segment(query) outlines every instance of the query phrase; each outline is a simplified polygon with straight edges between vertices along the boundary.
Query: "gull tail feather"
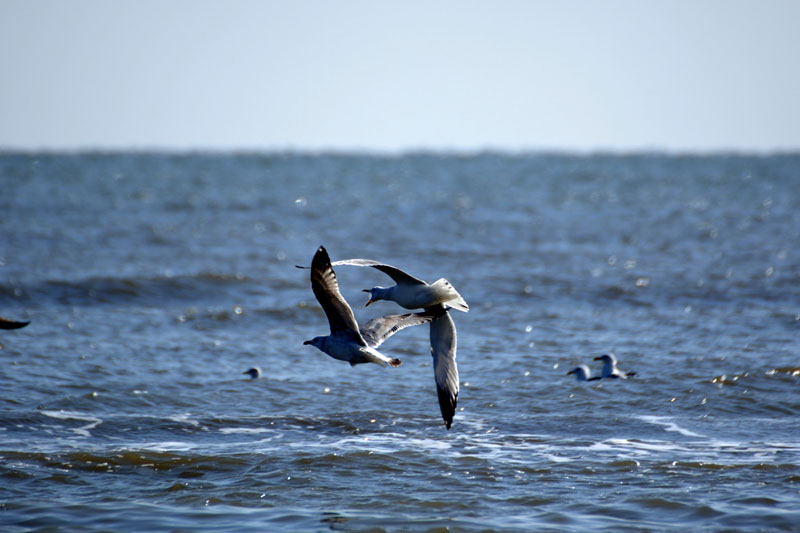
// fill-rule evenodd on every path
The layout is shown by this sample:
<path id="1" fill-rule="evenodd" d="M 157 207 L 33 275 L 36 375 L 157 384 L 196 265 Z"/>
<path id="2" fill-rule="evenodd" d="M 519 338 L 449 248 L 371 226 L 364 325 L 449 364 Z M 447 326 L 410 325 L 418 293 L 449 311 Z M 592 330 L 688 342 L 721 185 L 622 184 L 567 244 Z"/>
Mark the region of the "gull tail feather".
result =
<path id="1" fill-rule="evenodd" d="M 443 302 L 441 302 L 452 308 L 464 312 L 469 312 L 469 307 L 465 300 L 461 296 L 456 289 L 452 286 L 448 280 L 444 278 L 440 278 L 431 285 L 432 287 L 446 291 L 450 299 Z"/>

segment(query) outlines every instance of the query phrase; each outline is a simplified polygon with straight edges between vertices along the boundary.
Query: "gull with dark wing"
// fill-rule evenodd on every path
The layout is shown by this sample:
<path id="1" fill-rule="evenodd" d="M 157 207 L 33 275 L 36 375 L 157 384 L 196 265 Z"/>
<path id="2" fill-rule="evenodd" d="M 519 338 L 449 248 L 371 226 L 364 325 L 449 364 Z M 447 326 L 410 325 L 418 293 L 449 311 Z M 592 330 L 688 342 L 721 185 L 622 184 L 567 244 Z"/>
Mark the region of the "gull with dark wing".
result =
<path id="1" fill-rule="evenodd" d="M 409 326 L 422 324 L 431 321 L 434 315 L 426 313 L 399 315 L 391 315 L 370 320 L 360 330 L 351 308 L 339 291 L 338 283 L 327 252 L 321 245 L 313 257 L 311 268 L 311 279 L 312 289 L 327 317 L 331 332 L 329 336 L 320 336 L 303 343 L 314 346 L 335 359 L 349 362 L 352 366 L 363 363 L 375 363 L 385 366 L 389 365 L 395 367 L 400 366 L 400 360 L 383 355 L 375 349 L 385 340 L 396 332 Z"/>
<path id="2" fill-rule="evenodd" d="M 603 366 L 601 376 L 602 378 L 623 379 L 634 376 L 636 372 L 630 372 L 622 373 L 617 367 L 617 360 L 615 354 L 612 352 L 598 356 L 593 359 L 603 361 Z"/>
<path id="3" fill-rule="evenodd" d="M 427 308 L 442 304 L 464 312 L 469 312 L 469 306 L 461 296 L 446 279 L 442 278 L 431 284 L 410 275 L 399 268 L 375 260 L 355 258 L 336 261 L 332 266 L 346 265 L 366 267 L 372 267 L 385 273 L 395 281 L 396 285 L 387 288 L 379 287 L 363 290 L 371 295 L 367 305 L 379 300 L 390 300 L 407 309 Z"/>
<path id="4" fill-rule="evenodd" d="M 440 410 L 447 429 L 451 427 L 457 404 L 459 389 L 459 378 L 456 360 L 457 336 L 455 325 L 449 313 L 451 308 L 465 312 L 469 311 L 469 307 L 465 301 L 446 279 L 442 278 L 430 285 L 393 266 L 381 262 L 368 259 L 347 259 L 334 262 L 333 265 L 369 266 L 388 274 L 397 284 L 389 288 L 377 287 L 364 290 L 372 295 L 366 306 L 378 300 L 392 300 L 407 309 L 424 308 L 425 312 L 436 316 L 430 324 L 430 342 L 434 373 Z"/>
<path id="5" fill-rule="evenodd" d="M 590 369 L 587 365 L 581 364 L 567 373 L 567 375 L 575 375 L 577 381 L 594 381 L 602 379 L 599 376 L 591 377 L 591 373 Z"/>

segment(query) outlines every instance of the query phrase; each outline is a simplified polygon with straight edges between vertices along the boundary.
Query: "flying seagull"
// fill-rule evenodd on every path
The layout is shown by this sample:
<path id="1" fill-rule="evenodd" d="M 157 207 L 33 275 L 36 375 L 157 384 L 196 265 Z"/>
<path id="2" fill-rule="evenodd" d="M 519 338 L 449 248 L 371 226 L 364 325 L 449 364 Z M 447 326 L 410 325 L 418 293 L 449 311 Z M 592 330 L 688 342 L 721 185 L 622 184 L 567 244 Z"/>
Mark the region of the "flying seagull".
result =
<path id="1" fill-rule="evenodd" d="M 332 266 L 346 265 L 366 267 L 372 267 L 385 273 L 395 281 L 396 285 L 387 288 L 381 287 L 363 290 L 371 294 L 367 306 L 378 300 L 390 300 L 407 309 L 427 308 L 442 304 L 464 312 L 469 312 L 469 306 L 461 296 L 446 279 L 442 278 L 431 284 L 412 276 L 398 268 L 375 260 L 354 258 L 336 261 Z"/>
<path id="2" fill-rule="evenodd" d="M 331 332 L 329 336 L 319 336 L 304 342 L 305 345 L 312 345 L 335 359 L 346 361 L 353 365 L 371 362 L 385 366 L 389 365 L 395 367 L 400 366 L 401 361 L 382 354 L 376 350 L 385 340 L 398 331 L 407 327 L 426 323 L 432 321 L 434 315 L 430 313 L 420 313 L 400 315 L 391 315 L 373 319 L 366 323 L 363 328 L 359 328 L 351 308 L 341 294 L 338 287 L 338 283 L 327 252 L 321 245 L 313 257 L 311 268 L 311 280 L 312 290 L 327 316 Z"/>
<path id="3" fill-rule="evenodd" d="M 591 372 L 589 367 L 585 364 L 581 364 L 567 373 L 567 375 L 574 374 L 577 381 L 593 381 L 602 379 L 599 376 L 591 377 Z"/>
<path id="4" fill-rule="evenodd" d="M 435 317 L 430 323 L 430 341 L 434 373 L 440 410 L 447 429 L 451 427 L 457 404 L 459 389 L 459 378 L 456 360 L 457 344 L 457 334 L 455 325 L 449 311 L 452 308 L 467 312 L 470 307 L 446 279 L 442 278 L 430 285 L 393 266 L 378 261 L 367 259 L 347 259 L 334 262 L 333 265 L 371 266 L 387 274 L 396 282 L 395 286 L 387 288 L 377 287 L 365 291 L 372 295 L 366 306 L 378 300 L 392 300 L 407 309 L 424 308 L 426 314 L 431 314 Z"/>
<path id="5" fill-rule="evenodd" d="M 603 361 L 603 366 L 601 376 L 602 378 L 623 379 L 634 376 L 636 372 L 630 372 L 622 373 L 617 367 L 617 360 L 615 354 L 612 352 L 598 356 L 593 359 Z"/>

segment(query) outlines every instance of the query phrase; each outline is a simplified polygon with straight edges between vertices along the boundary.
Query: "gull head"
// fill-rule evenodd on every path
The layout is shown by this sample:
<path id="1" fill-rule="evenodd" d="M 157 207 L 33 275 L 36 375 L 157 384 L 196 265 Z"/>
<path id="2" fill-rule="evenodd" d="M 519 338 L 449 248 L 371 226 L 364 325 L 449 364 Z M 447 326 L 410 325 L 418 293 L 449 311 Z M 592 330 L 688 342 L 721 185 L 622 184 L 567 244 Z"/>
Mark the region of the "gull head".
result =
<path id="1" fill-rule="evenodd" d="M 245 374 L 249 375 L 251 379 L 256 379 L 260 377 L 261 375 L 261 371 L 259 367 L 253 367 L 243 372 L 243 374 Z"/>
<path id="2" fill-rule="evenodd" d="M 616 364 L 617 362 L 615 355 L 612 353 L 607 353 L 609 354 L 604 354 L 600 356 L 595 357 L 594 360 L 598 361 L 602 361 L 606 363 Z"/>
<path id="3" fill-rule="evenodd" d="M 385 299 L 385 296 L 388 289 L 381 287 L 374 287 L 370 289 L 364 289 L 362 292 L 370 293 L 370 298 L 365 305 L 365 308 L 371 304 L 376 301 Z"/>
<path id="4" fill-rule="evenodd" d="M 314 339 L 304 341 L 303 345 L 311 345 L 323 351 L 325 350 L 323 348 L 325 343 L 326 337 L 321 337 L 320 336 L 313 338 Z"/>
<path id="5" fill-rule="evenodd" d="M 577 381 L 587 381 L 590 376 L 590 368 L 586 365 L 580 365 L 569 371 L 567 375 L 575 374 Z"/>

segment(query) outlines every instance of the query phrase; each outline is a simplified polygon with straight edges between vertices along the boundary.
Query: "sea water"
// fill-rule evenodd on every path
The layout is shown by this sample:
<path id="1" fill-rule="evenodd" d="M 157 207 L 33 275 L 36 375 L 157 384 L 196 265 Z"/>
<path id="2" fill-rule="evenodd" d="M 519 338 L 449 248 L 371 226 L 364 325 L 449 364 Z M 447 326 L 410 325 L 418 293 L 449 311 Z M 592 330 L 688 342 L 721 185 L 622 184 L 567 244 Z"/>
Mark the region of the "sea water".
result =
<path id="1" fill-rule="evenodd" d="M 31 322 L 25 329 L 0 331 L 0 525 L 2 531 L 72 530 L 145 531 L 365 531 L 792 530 L 800 525 L 800 156 L 609 154 L 335 154 L 7 153 L 0 156 L 0 316 Z M 355 257 L 382 260 L 430 282 L 445 276 L 471 305 L 469 313 L 451 312 L 458 331 L 460 393 L 453 428 L 446 431 L 438 409 L 426 326 L 404 329 L 381 346 L 381 352 L 404 361 L 400 368 L 346 364 L 302 343 L 329 330 L 303 269 L 321 244 L 334 260 Z M 378 270 L 337 266 L 339 285 L 359 320 L 404 311 L 389 301 L 365 307 L 365 288 L 393 283 Z M 582 362 L 600 371 L 594 357 L 613 350 L 630 379 L 578 382 L 566 373 Z M 243 371 L 259 365 L 263 377 L 252 381 Z"/>

